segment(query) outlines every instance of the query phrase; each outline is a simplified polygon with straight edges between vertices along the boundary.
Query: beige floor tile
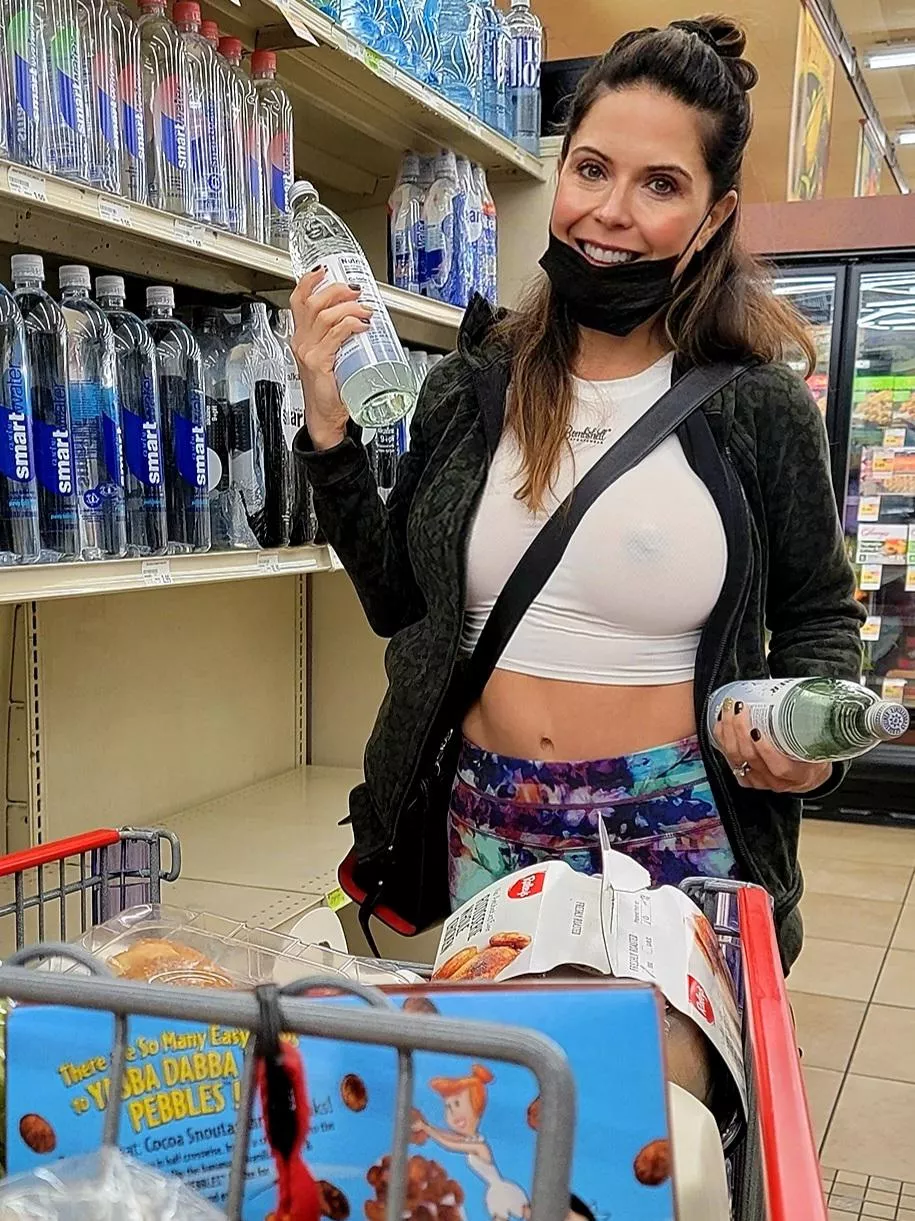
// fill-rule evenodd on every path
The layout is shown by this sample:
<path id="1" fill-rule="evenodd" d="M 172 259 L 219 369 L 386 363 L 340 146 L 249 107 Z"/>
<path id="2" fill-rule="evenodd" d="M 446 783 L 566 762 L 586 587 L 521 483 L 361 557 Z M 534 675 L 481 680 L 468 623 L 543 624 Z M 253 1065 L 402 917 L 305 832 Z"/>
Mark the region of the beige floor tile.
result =
<path id="1" fill-rule="evenodd" d="M 884 827 L 868 824 L 831 822 L 815 819 L 805 819 L 802 825 L 800 848 L 802 856 L 839 858 L 859 862 L 869 862 L 915 866 L 915 840 L 908 828 Z"/>
<path id="2" fill-rule="evenodd" d="M 895 948 L 910 950 L 915 950 L 915 900 L 910 899 L 903 907 L 892 943 Z"/>
<path id="3" fill-rule="evenodd" d="M 868 1010 L 851 1065 L 851 1071 L 858 1075 L 915 1083 L 915 1009 L 898 1008 L 874 1003 Z"/>
<path id="4" fill-rule="evenodd" d="M 844 1071 L 848 1065 L 855 1040 L 862 1025 L 866 1007 L 864 1002 L 804 993 L 792 989 L 789 997 L 795 1016 L 798 1043 L 803 1051 L 803 1063 L 810 1067 Z"/>
<path id="5" fill-rule="evenodd" d="M 887 1005 L 915 1008 L 915 952 L 895 949 L 888 952 L 886 961 L 880 976 L 874 998 L 875 1002 Z"/>
<path id="6" fill-rule="evenodd" d="M 813 894 L 829 894 L 851 899 L 867 899 L 898 903 L 905 899 L 913 871 L 909 865 L 852 861 L 835 858 L 801 856 L 807 892 Z"/>
<path id="7" fill-rule="evenodd" d="M 878 947 L 857 945 L 845 942 L 806 938 L 800 957 L 789 975 L 792 990 L 823 996 L 828 996 L 860 1001 L 869 1001 L 886 951 Z"/>
<path id="8" fill-rule="evenodd" d="M 898 1179 L 915 1179 L 915 1141 L 911 1138 L 915 1125 L 915 1085 L 849 1074 L 846 1079 L 833 1115 L 823 1150 L 823 1163 L 867 1173 Z"/>
<path id="9" fill-rule="evenodd" d="M 815 1068 L 811 1066 L 803 1066 L 803 1072 L 811 1119 L 818 1147 L 823 1141 L 843 1079 L 842 1072 Z"/>
<path id="10" fill-rule="evenodd" d="M 802 900 L 801 907 L 806 936 L 884 947 L 888 946 L 901 911 L 901 904 L 871 899 L 854 899 L 847 896 L 807 892 Z"/>

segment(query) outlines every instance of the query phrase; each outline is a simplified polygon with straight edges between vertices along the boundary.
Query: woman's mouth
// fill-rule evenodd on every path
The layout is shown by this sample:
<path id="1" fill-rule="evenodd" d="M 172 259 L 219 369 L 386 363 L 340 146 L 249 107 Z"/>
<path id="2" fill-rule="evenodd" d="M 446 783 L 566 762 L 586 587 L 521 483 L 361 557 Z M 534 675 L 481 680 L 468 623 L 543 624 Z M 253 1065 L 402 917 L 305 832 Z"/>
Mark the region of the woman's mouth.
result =
<path id="1" fill-rule="evenodd" d="M 607 247 L 581 240 L 577 240 L 578 247 L 588 260 L 596 264 L 604 266 L 625 264 L 631 262 L 640 257 L 638 253 L 620 248 Z"/>

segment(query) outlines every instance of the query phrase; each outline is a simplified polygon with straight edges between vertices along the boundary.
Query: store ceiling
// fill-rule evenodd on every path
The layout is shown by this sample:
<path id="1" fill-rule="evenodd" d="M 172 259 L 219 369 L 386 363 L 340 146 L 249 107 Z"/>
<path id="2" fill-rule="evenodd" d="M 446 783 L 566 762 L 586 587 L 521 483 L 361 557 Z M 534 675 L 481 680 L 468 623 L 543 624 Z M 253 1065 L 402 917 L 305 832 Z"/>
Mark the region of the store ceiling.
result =
<path id="1" fill-rule="evenodd" d="M 784 200 L 786 192 L 790 110 L 800 7 L 799 0 L 732 0 L 730 4 L 707 6 L 727 10 L 744 23 L 749 34 L 748 55 L 760 70 L 760 83 L 754 91 L 755 129 L 746 171 L 745 198 L 750 202 Z M 558 59 L 598 54 L 608 47 L 618 35 L 634 26 L 631 5 L 608 0 L 532 0 L 547 30 L 547 58 Z M 850 41 L 860 54 L 881 40 L 915 39 L 915 0 L 833 0 Z M 829 169 L 825 191 L 828 196 L 853 195 L 861 110 L 843 71 L 838 68 Z M 915 68 L 867 73 L 867 81 L 888 132 L 915 123 Z M 646 24 L 661 25 L 708 9 L 685 6 L 681 0 L 648 0 L 638 18 Z M 898 149 L 899 163 L 915 191 L 915 146 Z M 884 175 L 882 190 L 895 190 L 888 173 Z"/>

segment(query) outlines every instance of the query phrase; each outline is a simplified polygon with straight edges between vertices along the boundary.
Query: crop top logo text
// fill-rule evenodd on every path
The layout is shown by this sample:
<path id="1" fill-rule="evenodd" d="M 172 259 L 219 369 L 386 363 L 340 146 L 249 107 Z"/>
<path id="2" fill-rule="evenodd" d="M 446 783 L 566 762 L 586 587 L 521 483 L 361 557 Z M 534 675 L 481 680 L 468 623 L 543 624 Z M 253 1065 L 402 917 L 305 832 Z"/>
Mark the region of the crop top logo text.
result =
<path id="1" fill-rule="evenodd" d="M 575 429 L 570 425 L 568 429 L 568 442 L 573 445 L 603 445 L 611 430 L 607 428 L 600 429 L 589 427 L 581 429 Z"/>

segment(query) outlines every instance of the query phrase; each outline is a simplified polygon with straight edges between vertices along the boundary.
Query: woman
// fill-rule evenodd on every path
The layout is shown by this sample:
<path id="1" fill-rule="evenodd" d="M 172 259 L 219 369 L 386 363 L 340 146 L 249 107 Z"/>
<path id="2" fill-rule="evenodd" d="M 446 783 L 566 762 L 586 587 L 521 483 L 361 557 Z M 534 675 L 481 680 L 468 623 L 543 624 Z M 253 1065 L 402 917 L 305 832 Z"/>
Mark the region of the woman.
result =
<path id="1" fill-rule="evenodd" d="M 455 352 L 432 371 L 421 394 L 396 489 L 384 507 L 335 387 L 331 364 L 342 341 L 366 327 L 370 312 L 344 285 L 314 294 L 320 274 L 304 278 L 292 296 L 307 415 L 296 449 L 313 485 L 318 518 L 351 576 L 374 630 L 392 638 L 386 662 L 390 685 L 365 757 L 366 782 L 350 798 L 357 850 L 366 858 L 384 848 L 410 785 L 433 744 L 447 694 L 511 570 L 542 524 L 584 471 L 690 367 L 724 359 L 748 362 L 749 368 L 591 506 L 558 567 L 528 612 L 463 727 L 464 741 L 450 814 L 450 886 L 454 904 L 518 865 L 560 855 L 577 869 L 597 869 L 596 820 L 603 817 L 618 848 L 640 857 L 658 883 L 701 872 L 758 882 L 771 891 L 785 966 L 800 950 L 798 839 L 802 794 L 829 792 L 841 780 L 842 767 L 787 760 L 751 729 L 740 705 L 726 710 L 716 730 L 718 753 L 704 727 L 709 693 L 727 681 L 771 676 L 859 677 L 861 619 L 830 482 L 824 426 L 803 382 L 778 362 L 791 349 L 815 357 L 807 333 L 740 245 L 737 223 L 741 168 L 751 125 L 748 95 L 758 76 L 743 56 L 745 34 L 727 18 L 705 18 L 627 34 L 585 75 L 572 101 L 543 270 L 518 314 L 496 318 L 479 298 L 468 310 Z M 483 414 L 505 404 L 502 434 L 488 443 Z"/>

